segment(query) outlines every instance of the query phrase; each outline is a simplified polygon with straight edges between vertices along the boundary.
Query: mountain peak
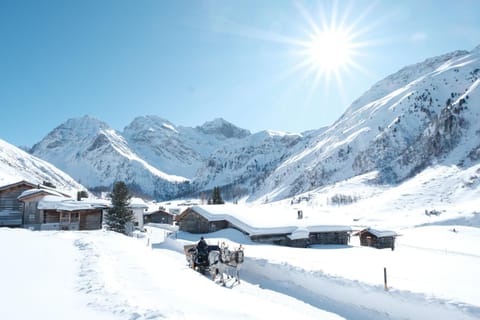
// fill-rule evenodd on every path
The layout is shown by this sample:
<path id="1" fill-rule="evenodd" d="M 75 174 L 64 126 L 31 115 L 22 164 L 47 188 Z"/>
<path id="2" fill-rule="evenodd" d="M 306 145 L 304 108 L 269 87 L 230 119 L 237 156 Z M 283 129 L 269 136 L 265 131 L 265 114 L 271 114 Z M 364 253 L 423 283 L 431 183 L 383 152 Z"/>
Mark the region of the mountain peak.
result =
<path id="1" fill-rule="evenodd" d="M 211 134 L 218 135 L 222 136 L 226 138 L 243 138 L 248 136 L 252 133 L 246 129 L 242 129 L 227 121 L 222 118 L 215 118 L 214 120 L 205 122 L 202 126 L 195 127 L 200 131 L 206 134 Z"/>
<path id="2" fill-rule="evenodd" d="M 88 115 L 84 115 L 84 116 L 76 118 L 70 118 L 59 127 L 78 128 L 80 128 L 84 130 L 91 129 L 96 129 L 94 130 L 109 128 L 109 126 L 104 122 L 93 117 Z"/>
<path id="3" fill-rule="evenodd" d="M 140 116 L 135 118 L 124 130 L 126 132 L 132 132 L 151 131 L 164 130 L 166 129 L 175 132 L 177 132 L 176 126 L 169 121 L 161 117 L 153 115 L 147 115 L 145 116 Z"/>

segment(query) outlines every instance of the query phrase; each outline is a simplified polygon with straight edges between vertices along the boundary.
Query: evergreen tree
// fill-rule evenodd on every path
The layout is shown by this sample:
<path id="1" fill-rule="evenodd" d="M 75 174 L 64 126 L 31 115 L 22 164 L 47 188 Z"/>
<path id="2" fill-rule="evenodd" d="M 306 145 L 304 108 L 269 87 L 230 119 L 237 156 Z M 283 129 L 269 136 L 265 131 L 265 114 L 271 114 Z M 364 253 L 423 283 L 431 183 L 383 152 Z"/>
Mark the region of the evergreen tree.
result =
<path id="1" fill-rule="evenodd" d="M 128 222 L 133 222 L 134 218 L 133 213 L 128 207 L 131 196 L 127 187 L 125 183 L 121 181 L 114 183 L 112 193 L 110 194 L 111 198 L 112 206 L 108 211 L 108 215 L 106 217 L 106 223 L 109 228 L 113 231 L 125 234 L 127 234 L 126 226 Z"/>
<path id="2" fill-rule="evenodd" d="M 221 194 L 220 187 L 215 187 L 213 188 L 212 199 L 212 204 L 224 204 L 224 202 L 221 196 Z"/>

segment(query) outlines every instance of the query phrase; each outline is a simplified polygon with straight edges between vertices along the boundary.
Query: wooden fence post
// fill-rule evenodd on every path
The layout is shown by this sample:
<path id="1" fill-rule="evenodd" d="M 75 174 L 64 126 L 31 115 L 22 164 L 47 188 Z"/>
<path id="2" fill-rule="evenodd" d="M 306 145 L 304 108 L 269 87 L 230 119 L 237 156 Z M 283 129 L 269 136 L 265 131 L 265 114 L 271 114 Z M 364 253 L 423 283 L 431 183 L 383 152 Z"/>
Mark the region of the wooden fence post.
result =
<path id="1" fill-rule="evenodd" d="M 387 280 L 387 271 L 385 266 L 384 269 L 384 287 L 385 291 L 388 291 Z"/>

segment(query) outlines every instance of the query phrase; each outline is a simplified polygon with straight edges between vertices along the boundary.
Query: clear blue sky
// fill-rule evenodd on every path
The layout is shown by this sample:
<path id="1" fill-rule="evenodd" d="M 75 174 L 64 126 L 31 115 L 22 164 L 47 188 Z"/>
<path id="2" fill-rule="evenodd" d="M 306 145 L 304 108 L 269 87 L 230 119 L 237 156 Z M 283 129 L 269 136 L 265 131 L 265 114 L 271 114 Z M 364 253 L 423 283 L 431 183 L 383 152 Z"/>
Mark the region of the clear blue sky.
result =
<path id="1" fill-rule="evenodd" d="M 0 138 L 16 145 L 32 146 L 65 120 L 87 114 L 104 121 L 115 129 L 121 130 L 137 116 L 154 114 L 166 118 L 176 125 L 195 126 L 218 117 L 255 132 L 265 129 L 299 132 L 332 124 L 353 101 L 377 81 L 407 65 L 418 62 L 426 58 L 459 49 L 470 50 L 480 44 L 480 1 L 451 0 L 421 1 L 322 1 L 244 0 L 240 1 L 164 0 L 84 0 L 80 1 L 66 0 L 0 0 Z M 309 34 L 323 30 L 327 26 L 350 31 L 350 42 L 355 48 L 348 64 L 343 64 L 336 77 L 330 72 L 318 70 L 302 44 L 309 43 Z"/>

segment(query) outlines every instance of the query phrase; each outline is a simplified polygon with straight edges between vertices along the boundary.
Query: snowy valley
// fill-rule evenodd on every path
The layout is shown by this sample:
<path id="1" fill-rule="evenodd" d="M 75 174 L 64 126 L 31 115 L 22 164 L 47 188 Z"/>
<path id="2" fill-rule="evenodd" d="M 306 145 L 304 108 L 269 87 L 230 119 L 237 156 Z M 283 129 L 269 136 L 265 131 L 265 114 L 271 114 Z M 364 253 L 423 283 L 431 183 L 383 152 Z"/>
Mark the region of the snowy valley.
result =
<path id="1" fill-rule="evenodd" d="M 0 186 L 24 180 L 40 184 L 46 181 L 73 194 L 80 190 L 109 191 L 116 180 L 126 181 L 132 191 L 147 196 L 151 207 L 173 208 L 179 213 L 187 208 L 183 198 L 201 203 L 200 195 L 220 185 L 228 200 L 235 200 L 252 221 L 262 221 L 265 211 L 303 213 L 302 222 L 349 226 L 353 231 L 348 245 L 312 245 L 308 248 L 294 248 L 252 241 L 248 236 L 233 228 L 199 234 L 171 230 L 171 226 L 149 225 L 135 238 L 104 230 L 88 231 L 34 231 L 23 229 L 0 228 L 1 273 L 5 275 L 0 288 L 0 319 L 271 319 L 480 319 L 480 250 L 478 244 L 480 239 L 480 46 L 471 51 L 456 51 L 407 67 L 377 83 L 349 107 L 341 118 L 329 127 L 302 133 L 266 131 L 251 133 L 220 118 L 197 127 L 182 127 L 156 116 L 137 117 L 121 132 L 90 116 L 69 120 L 57 127 L 27 153 L 0 139 Z M 242 283 L 223 286 L 187 267 L 183 246 L 197 242 L 202 234 L 210 244 L 225 242 L 232 247 L 245 247 L 245 262 L 240 271 Z M 356 232 L 369 227 L 398 233 L 394 250 L 361 246 Z M 384 267 L 388 275 L 388 285 L 384 285 Z"/>

